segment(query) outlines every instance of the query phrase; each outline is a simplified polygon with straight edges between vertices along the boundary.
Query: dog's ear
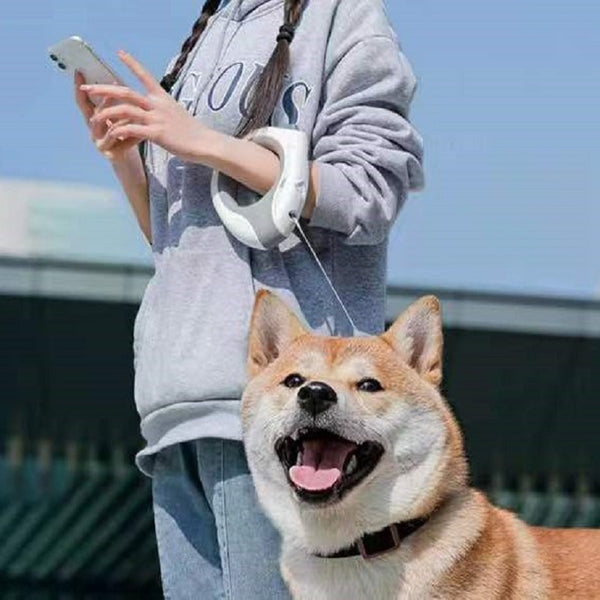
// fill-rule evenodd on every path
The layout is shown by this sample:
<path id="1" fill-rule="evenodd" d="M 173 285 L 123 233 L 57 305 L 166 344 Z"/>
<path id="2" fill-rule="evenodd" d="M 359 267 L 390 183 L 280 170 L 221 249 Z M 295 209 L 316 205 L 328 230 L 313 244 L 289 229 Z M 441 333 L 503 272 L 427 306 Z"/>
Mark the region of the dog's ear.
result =
<path id="1" fill-rule="evenodd" d="M 283 301 L 274 294 L 265 290 L 260 290 L 256 297 L 251 321 L 247 365 L 250 378 L 254 377 L 278 357 L 284 349 L 300 336 L 307 332 L 298 319 L 286 305 Z"/>
<path id="2" fill-rule="evenodd" d="M 436 386 L 439 386 L 442 380 L 442 360 L 443 338 L 441 310 L 439 300 L 433 296 L 427 296 L 418 300 L 402 313 L 395 322 L 382 337 L 389 344 L 401 355 L 403 359 L 425 379 Z"/>

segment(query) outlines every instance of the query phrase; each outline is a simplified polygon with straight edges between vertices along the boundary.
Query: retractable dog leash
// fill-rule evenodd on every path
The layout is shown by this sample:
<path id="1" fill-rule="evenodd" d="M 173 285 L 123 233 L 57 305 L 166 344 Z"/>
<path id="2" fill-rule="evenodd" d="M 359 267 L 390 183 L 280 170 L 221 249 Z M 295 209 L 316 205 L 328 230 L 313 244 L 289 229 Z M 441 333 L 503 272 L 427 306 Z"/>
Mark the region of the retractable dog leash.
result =
<path id="1" fill-rule="evenodd" d="M 212 172 L 211 191 L 214 207 L 223 224 L 234 237 L 249 247 L 261 250 L 267 250 L 280 244 L 297 229 L 302 239 L 308 248 L 354 331 L 358 330 L 303 229 L 299 219 L 307 199 L 310 175 L 308 155 L 308 139 L 305 133 L 297 130 L 269 127 L 264 127 L 252 133 L 246 138 L 269 149 L 278 155 L 281 167 L 279 176 L 273 187 L 258 201 L 248 206 L 240 205 L 233 196 L 222 187 L 222 174 L 217 171 Z"/>
<path id="2" fill-rule="evenodd" d="M 247 139 L 271 150 L 279 156 L 281 167 L 278 179 L 272 188 L 256 202 L 248 206 L 240 206 L 234 197 L 221 186 L 221 173 L 217 171 L 213 172 L 211 190 L 214 207 L 224 225 L 234 237 L 246 245 L 261 250 L 267 250 L 281 243 L 293 232 L 295 225 L 292 215 L 301 215 L 307 197 L 309 177 L 308 154 L 308 140 L 304 133 L 296 130 L 267 127 L 252 132 Z"/>

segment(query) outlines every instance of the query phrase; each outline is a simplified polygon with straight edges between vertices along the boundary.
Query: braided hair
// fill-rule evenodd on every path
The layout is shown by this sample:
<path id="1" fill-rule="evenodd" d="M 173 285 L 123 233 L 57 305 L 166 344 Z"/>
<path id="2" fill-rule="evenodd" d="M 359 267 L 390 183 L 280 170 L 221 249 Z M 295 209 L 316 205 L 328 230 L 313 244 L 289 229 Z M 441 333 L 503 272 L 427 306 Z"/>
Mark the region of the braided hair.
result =
<path id="1" fill-rule="evenodd" d="M 289 67 L 290 59 L 289 49 L 302 14 L 305 0 L 285 0 L 284 11 L 284 21 L 279 30 L 276 39 L 276 46 L 270 58 L 262 72 L 253 90 L 246 115 L 242 119 L 236 135 L 243 138 L 250 132 L 268 124 L 282 90 L 284 78 Z M 161 81 L 161 86 L 169 92 L 179 76 L 191 51 L 204 31 L 210 17 L 215 14 L 219 7 L 220 0 L 207 0 L 204 5 L 200 16 L 194 24 L 191 34 L 185 41 L 173 68 Z"/>
<path id="2" fill-rule="evenodd" d="M 191 51 L 205 29 L 208 21 L 212 15 L 214 15 L 218 9 L 220 4 L 220 0 L 207 0 L 203 6 L 201 14 L 192 27 L 192 32 L 184 42 L 181 48 L 180 53 L 171 71 L 163 77 L 160 83 L 163 88 L 169 93 L 181 73 L 184 66 Z"/>

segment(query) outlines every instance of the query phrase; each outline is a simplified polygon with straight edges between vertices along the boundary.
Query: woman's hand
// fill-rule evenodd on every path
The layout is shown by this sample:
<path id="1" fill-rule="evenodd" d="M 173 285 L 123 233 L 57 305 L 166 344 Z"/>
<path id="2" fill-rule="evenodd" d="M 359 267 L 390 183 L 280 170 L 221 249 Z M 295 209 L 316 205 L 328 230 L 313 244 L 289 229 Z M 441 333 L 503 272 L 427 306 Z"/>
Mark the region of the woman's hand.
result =
<path id="1" fill-rule="evenodd" d="M 113 148 L 117 144 L 137 143 L 141 140 L 150 140 L 184 161 L 201 162 L 207 147 L 214 142 L 218 134 L 204 125 L 168 94 L 145 68 L 130 55 L 121 51 L 119 57 L 140 81 L 147 94 L 141 94 L 124 85 L 80 85 L 81 90 L 89 95 L 102 97 L 106 104 L 91 117 L 92 127 L 102 129 L 107 122 L 113 123 L 106 129 L 104 138 L 100 142 L 103 147 Z"/>
<path id="2" fill-rule="evenodd" d="M 76 102 L 84 118 L 89 129 L 92 140 L 100 152 L 107 158 L 113 162 L 118 162 L 127 157 L 130 151 L 139 143 L 140 139 L 132 137 L 125 139 L 121 139 L 107 136 L 108 130 L 114 124 L 108 120 L 94 120 L 94 117 L 102 110 L 107 107 L 110 103 L 106 98 L 97 106 L 91 101 L 89 96 L 80 87 L 85 84 L 84 76 L 80 73 L 76 72 L 74 78 Z"/>
<path id="3" fill-rule="evenodd" d="M 199 163 L 211 169 L 219 171 L 234 179 L 253 191 L 263 194 L 271 188 L 279 175 L 280 163 L 276 154 L 254 142 L 221 133 L 208 127 L 191 115 L 167 93 L 145 68 L 126 52 L 119 52 L 119 56 L 142 84 L 146 93 L 141 94 L 123 85 L 82 85 L 82 90 L 93 96 L 103 97 L 107 102 L 117 103 L 100 109 L 91 120 L 95 127 L 109 121 L 113 123 L 106 132 L 106 143 L 112 143 L 116 140 L 150 140 L 184 161 Z M 315 168 L 311 168 L 311 177 L 308 200 L 302 215 L 309 219 L 315 204 L 317 175 Z"/>

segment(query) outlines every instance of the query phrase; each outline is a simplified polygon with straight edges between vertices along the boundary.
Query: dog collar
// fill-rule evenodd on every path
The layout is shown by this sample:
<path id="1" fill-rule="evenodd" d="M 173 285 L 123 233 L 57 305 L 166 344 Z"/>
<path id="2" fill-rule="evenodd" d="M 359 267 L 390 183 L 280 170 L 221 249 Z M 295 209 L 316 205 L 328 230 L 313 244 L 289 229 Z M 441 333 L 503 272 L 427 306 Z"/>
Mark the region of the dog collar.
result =
<path id="1" fill-rule="evenodd" d="M 360 556 L 367 560 L 383 555 L 398 549 L 402 541 L 416 531 L 428 521 L 429 517 L 423 517 L 403 522 L 392 524 L 385 528 L 373 533 L 366 534 L 357 540 L 352 545 L 332 554 L 315 554 L 315 556 L 322 558 L 342 558 Z"/>

